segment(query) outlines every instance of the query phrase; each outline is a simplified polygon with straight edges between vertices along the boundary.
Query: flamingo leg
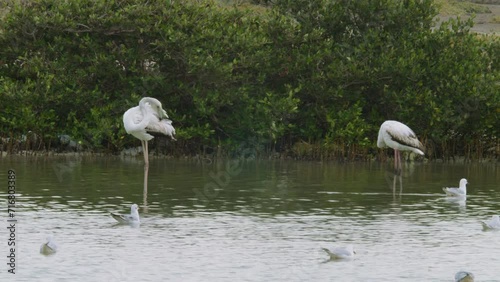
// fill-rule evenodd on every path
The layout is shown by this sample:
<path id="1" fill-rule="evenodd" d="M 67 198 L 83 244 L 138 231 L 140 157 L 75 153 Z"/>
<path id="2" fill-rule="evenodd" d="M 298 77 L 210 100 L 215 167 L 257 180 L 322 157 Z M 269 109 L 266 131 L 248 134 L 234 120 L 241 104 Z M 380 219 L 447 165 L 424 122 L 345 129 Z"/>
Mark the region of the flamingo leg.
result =
<path id="1" fill-rule="evenodd" d="M 401 151 L 398 151 L 398 156 L 399 168 L 400 172 L 402 169 L 402 162 Z"/>
<path id="2" fill-rule="evenodd" d="M 398 149 L 398 170 L 401 170 L 401 153 Z"/>
<path id="3" fill-rule="evenodd" d="M 144 161 L 145 161 L 144 166 L 145 170 L 149 165 L 148 156 L 148 146 L 147 141 L 143 140 L 141 140 L 141 143 L 143 151 Z"/>
<path id="4" fill-rule="evenodd" d="M 394 160 L 395 162 L 395 169 L 397 174 L 399 174 L 400 173 L 402 168 L 401 161 L 401 154 L 399 150 L 395 150 Z"/>
<path id="5" fill-rule="evenodd" d="M 149 160 L 148 144 L 147 142 L 149 141 L 141 140 L 141 142 L 143 150 L 144 162 L 145 160 L 144 167 L 144 179 L 143 202 L 143 206 L 145 211 L 147 211 L 147 202 L 148 180 Z"/>
<path id="6" fill-rule="evenodd" d="M 144 141 L 145 147 L 145 155 L 144 153 L 145 162 L 144 167 L 145 165 L 145 171 L 149 166 L 149 156 L 148 145 L 148 141 Z"/>
<path id="7" fill-rule="evenodd" d="M 398 161 L 397 163 L 398 157 L 398 150 L 394 150 L 394 168 L 397 172 L 398 168 Z"/>

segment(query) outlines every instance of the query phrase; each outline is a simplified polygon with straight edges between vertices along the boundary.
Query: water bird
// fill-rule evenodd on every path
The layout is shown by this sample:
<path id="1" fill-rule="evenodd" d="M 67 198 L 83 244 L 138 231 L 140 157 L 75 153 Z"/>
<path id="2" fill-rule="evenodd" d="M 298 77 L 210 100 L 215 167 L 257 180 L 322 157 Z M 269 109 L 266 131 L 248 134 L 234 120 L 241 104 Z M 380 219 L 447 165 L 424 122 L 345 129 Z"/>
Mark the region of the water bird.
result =
<path id="1" fill-rule="evenodd" d="M 493 215 L 491 219 L 488 221 L 481 221 L 482 225 L 484 229 L 500 229 L 500 216 L 498 215 Z"/>
<path id="2" fill-rule="evenodd" d="M 460 271 L 456 273 L 455 278 L 455 282 L 474 282 L 474 275 L 470 272 L 464 271 Z"/>
<path id="3" fill-rule="evenodd" d="M 174 140 L 175 130 L 165 110 L 163 109 L 160 101 L 154 98 L 148 97 L 143 97 L 140 101 L 138 106 L 128 109 L 123 116 L 123 122 L 126 132 L 141 140 L 141 143 L 144 155 L 145 167 L 149 167 L 148 152 L 148 141 L 155 137 L 151 134 L 169 136 Z"/>
<path id="4" fill-rule="evenodd" d="M 456 197 L 462 197 L 466 196 L 466 186 L 468 183 L 466 179 L 464 178 L 462 178 L 459 183 L 459 188 L 454 188 L 444 187 L 442 188 L 444 192 L 445 192 L 447 196 Z"/>
<path id="5" fill-rule="evenodd" d="M 119 214 L 111 213 L 111 216 L 120 223 L 123 224 L 136 224 L 140 223 L 140 221 L 138 209 L 138 205 L 136 204 L 132 204 L 131 206 L 131 210 L 130 214 L 124 215 Z"/>
<path id="6" fill-rule="evenodd" d="M 392 120 L 386 120 L 381 126 L 379 130 L 377 142 L 377 146 L 380 148 L 384 148 L 389 147 L 394 149 L 394 154 L 395 170 L 400 171 L 402 167 L 401 166 L 401 155 L 400 151 L 410 151 L 420 155 L 424 155 L 423 146 L 419 140 L 414 132 L 406 125 L 400 122 Z"/>
<path id="7" fill-rule="evenodd" d="M 331 257 L 329 258 L 333 260 L 340 259 L 346 259 L 353 258 L 354 254 L 356 254 L 356 253 L 353 246 L 352 245 L 348 245 L 344 247 L 337 247 L 330 251 L 330 250 L 326 248 L 321 248 Z"/>
<path id="8" fill-rule="evenodd" d="M 50 235 L 46 237 L 46 243 L 43 243 L 40 248 L 40 253 L 46 255 L 54 254 L 57 250 L 57 246 L 53 239 L 54 238 Z"/>

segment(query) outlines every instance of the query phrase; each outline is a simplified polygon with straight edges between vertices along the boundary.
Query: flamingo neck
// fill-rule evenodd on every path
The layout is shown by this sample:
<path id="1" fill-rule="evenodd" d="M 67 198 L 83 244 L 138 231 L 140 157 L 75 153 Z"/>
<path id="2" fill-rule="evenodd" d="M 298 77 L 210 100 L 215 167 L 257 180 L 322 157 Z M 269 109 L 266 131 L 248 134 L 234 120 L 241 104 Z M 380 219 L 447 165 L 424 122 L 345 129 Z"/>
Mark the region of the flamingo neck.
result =
<path id="1" fill-rule="evenodd" d="M 142 117 L 143 117 L 141 121 L 137 126 L 139 128 L 144 128 L 149 124 L 150 120 L 150 115 L 147 114 L 147 110 L 146 109 L 148 101 L 147 98 L 142 98 L 139 104 L 139 110 L 141 111 Z"/>

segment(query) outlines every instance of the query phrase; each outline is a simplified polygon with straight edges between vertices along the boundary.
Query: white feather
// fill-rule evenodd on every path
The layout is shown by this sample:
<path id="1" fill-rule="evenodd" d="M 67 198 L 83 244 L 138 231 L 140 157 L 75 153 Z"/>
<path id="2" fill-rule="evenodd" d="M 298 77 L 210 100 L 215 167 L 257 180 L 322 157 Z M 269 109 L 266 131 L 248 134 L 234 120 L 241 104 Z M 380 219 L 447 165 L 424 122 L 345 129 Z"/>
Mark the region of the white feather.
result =
<path id="1" fill-rule="evenodd" d="M 160 133 L 164 135 L 169 136 L 173 139 L 175 139 L 174 137 L 175 133 L 175 129 L 172 125 L 172 121 L 168 119 L 164 119 L 162 120 L 158 120 L 154 122 L 150 122 L 146 128 L 146 132 L 151 132 Z"/>

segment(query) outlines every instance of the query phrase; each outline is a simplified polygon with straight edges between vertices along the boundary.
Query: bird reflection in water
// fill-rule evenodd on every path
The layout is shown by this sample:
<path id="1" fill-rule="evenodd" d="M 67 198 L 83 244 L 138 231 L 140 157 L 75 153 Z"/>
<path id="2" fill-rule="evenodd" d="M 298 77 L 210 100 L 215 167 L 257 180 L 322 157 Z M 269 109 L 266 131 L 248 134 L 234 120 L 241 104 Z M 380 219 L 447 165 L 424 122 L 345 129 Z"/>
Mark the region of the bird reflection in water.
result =
<path id="1" fill-rule="evenodd" d="M 394 201 L 399 200 L 399 202 L 402 198 L 403 187 L 402 180 L 402 175 L 401 173 L 397 173 L 386 171 L 386 173 L 385 177 L 389 187 L 392 191 Z M 399 190 L 398 192 L 397 185 L 398 187 L 397 182 L 399 182 Z"/>
<path id="2" fill-rule="evenodd" d="M 144 171 L 144 175 L 143 192 L 143 203 L 142 208 L 143 206 L 143 211 L 145 214 L 148 210 L 147 194 L 148 192 L 148 175 L 149 167 L 145 167 Z"/>

